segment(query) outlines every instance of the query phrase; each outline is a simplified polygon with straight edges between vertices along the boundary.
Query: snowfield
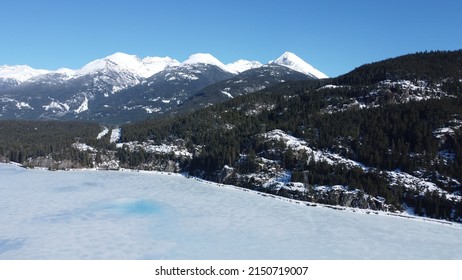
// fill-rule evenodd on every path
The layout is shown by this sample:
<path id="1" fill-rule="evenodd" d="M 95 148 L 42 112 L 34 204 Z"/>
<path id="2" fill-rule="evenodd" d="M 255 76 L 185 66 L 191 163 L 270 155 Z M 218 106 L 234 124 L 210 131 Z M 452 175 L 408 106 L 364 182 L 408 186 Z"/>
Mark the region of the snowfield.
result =
<path id="1" fill-rule="evenodd" d="M 181 176 L 149 172 L 117 171 L 62 171 L 28 170 L 12 165 L 0 164 L 0 259 L 462 259 L 462 225 L 424 220 L 413 217 L 404 218 L 388 216 L 384 213 L 348 209 L 340 207 L 324 207 L 319 205 L 274 198 L 270 196 L 227 186 L 212 184 Z"/>

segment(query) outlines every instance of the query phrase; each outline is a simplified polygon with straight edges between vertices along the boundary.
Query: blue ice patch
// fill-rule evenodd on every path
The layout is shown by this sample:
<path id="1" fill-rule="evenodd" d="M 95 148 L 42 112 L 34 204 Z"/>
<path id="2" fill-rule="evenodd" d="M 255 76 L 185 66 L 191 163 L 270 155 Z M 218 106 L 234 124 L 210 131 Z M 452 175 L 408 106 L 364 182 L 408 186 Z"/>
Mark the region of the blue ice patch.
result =
<path id="1" fill-rule="evenodd" d="M 150 215 L 158 213 L 161 211 L 161 205 L 152 200 L 134 199 L 121 199 L 119 200 L 113 201 L 103 206 L 102 209 L 111 212 L 113 212 L 124 215 Z"/>
<path id="2" fill-rule="evenodd" d="M 146 200 L 138 200 L 140 201 L 135 201 L 127 204 L 123 206 L 124 211 L 128 214 L 143 215 L 147 215 L 159 212 L 161 207 L 152 201 Z"/>
<path id="3" fill-rule="evenodd" d="M 0 239 L 0 254 L 2 254 L 8 251 L 20 249 L 23 245 L 25 243 L 25 239 L 23 238 L 18 238 L 14 239 Z"/>

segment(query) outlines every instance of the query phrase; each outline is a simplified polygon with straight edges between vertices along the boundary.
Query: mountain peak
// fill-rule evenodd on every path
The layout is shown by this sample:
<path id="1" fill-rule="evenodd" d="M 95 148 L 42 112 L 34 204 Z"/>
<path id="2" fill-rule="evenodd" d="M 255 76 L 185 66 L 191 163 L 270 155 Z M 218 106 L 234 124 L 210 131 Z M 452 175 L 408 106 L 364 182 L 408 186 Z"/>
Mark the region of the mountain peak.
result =
<path id="1" fill-rule="evenodd" d="M 132 55 L 121 52 L 117 52 L 115 53 L 110 55 L 104 58 L 111 60 L 115 62 L 120 61 L 134 60 L 139 60 L 139 59 L 136 55 Z"/>
<path id="2" fill-rule="evenodd" d="M 269 62 L 272 63 L 287 67 L 291 69 L 305 74 L 319 79 L 328 78 L 328 76 L 323 73 L 315 68 L 293 53 L 289 52 L 285 52 L 277 59 Z"/>
<path id="3" fill-rule="evenodd" d="M 122 62 L 125 60 L 131 60 L 131 59 L 128 55 L 121 53 L 115 53 L 111 55 L 104 58 L 94 60 L 90 62 L 77 71 L 77 76 L 81 76 L 98 72 L 105 69 L 110 68 L 110 65 L 118 65 L 121 61 L 123 65 L 124 64 L 126 64 Z"/>
<path id="4" fill-rule="evenodd" d="M 237 74 L 254 68 L 258 68 L 262 66 L 262 65 L 260 62 L 256 61 L 250 61 L 241 59 L 231 63 L 227 64 L 226 66 L 229 72 L 235 73 Z"/>
<path id="5" fill-rule="evenodd" d="M 19 82 L 23 82 L 33 77 L 48 73 L 51 71 L 39 69 L 30 68 L 32 67 L 25 65 L 18 65 L 14 66 L 4 65 L 5 66 L 0 66 L 0 78 L 8 79 L 8 78 L 16 80 Z"/>
<path id="6" fill-rule="evenodd" d="M 220 61 L 212 55 L 208 53 L 198 53 L 191 55 L 187 60 L 182 63 L 182 65 L 206 64 L 216 66 L 227 72 L 229 72 L 226 66 Z"/>
<path id="7" fill-rule="evenodd" d="M 71 69 L 67 68 L 59 68 L 58 70 L 54 71 L 54 73 L 63 74 L 69 76 L 73 76 L 75 74 L 76 70 Z"/>
<path id="8" fill-rule="evenodd" d="M 164 63 L 175 64 L 179 64 L 179 62 L 175 59 L 168 57 L 169 56 L 163 57 L 151 57 L 150 56 L 143 58 L 142 61 L 147 64 L 155 64 L 153 63 L 159 64 Z"/>
<path id="9" fill-rule="evenodd" d="M 119 70 L 125 70 L 129 72 L 133 73 L 140 77 L 146 78 L 151 76 L 163 70 L 170 65 L 177 65 L 180 63 L 176 60 L 172 59 L 168 57 L 163 58 L 159 57 L 148 57 L 141 59 L 137 56 L 124 53 L 120 52 L 117 52 L 104 58 L 95 60 L 85 65 L 82 69 L 78 70 L 78 75 L 84 75 L 100 71 L 109 68 L 115 68 Z"/>

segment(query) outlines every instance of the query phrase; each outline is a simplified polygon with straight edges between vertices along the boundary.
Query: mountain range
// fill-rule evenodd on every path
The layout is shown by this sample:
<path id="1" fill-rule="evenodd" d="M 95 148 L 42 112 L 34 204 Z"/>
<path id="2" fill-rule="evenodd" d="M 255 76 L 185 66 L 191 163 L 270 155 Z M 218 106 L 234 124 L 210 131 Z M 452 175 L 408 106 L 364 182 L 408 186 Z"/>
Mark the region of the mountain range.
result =
<path id="1" fill-rule="evenodd" d="M 193 54 L 186 61 L 180 62 L 169 57 L 147 57 L 142 59 L 134 55 L 118 53 L 90 62 L 80 69 L 74 70 L 64 68 L 54 71 L 35 69 L 28 66 L 0 66 L 0 119 L 26 119 L 37 120 L 42 119 L 85 120 L 116 124 L 135 121 L 155 116 L 180 113 L 185 110 L 194 110 L 244 94 L 260 90 L 284 81 L 319 79 L 327 78 L 327 76 L 294 54 L 287 51 L 278 58 L 265 64 L 255 61 L 240 60 L 226 65 L 210 54 L 202 53 Z"/>

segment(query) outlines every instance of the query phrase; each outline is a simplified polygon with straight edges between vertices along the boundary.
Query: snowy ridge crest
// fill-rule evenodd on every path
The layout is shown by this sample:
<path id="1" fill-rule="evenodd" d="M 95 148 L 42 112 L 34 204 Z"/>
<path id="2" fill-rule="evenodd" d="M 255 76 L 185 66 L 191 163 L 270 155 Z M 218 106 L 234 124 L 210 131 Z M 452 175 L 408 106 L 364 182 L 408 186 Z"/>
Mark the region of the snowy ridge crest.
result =
<path id="1" fill-rule="evenodd" d="M 65 68 L 61 68 L 55 71 L 40 69 L 34 69 L 27 65 L 7 66 L 9 65 L 0 66 L 0 79 L 5 80 L 14 80 L 18 84 L 22 83 L 33 78 L 40 80 L 41 76 L 49 74 L 59 74 L 64 80 L 81 77 L 86 75 L 99 74 L 118 73 L 122 76 L 132 76 L 131 80 L 138 80 L 150 77 L 170 67 L 202 64 L 209 65 L 213 65 L 228 73 L 237 74 L 251 69 L 263 67 L 264 65 L 257 61 L 252 61 L 240 59 L 226 65 L 209 53 L 199 53 L 193 54 L 186 60 L 181 63 L 177 60 L 169 57 L 146 57 L 142 59 L 137 56 L 119 52 L 113 54 L 103 58 L 94 60 L 88 63 L 81 68 L 76 70 Z M 268 63 L 281 65 L 314 78 L 327 78 L 327 76 L 294 54 L 287 51 L 277 59 Z"/>
<path id="2" fill-rule="evenodd" d="M 294 54 L 290 52 L 286 52 L 277 59 L 268 63 L 272 64 L 271 63 L 287 67 L 298 72 L 300 72 L 309 76 L 320 79 L 328 78 L 328 76 L 323 73 L 315 68 L 311 65 L 306 62 L 299 57 Z"/>
<path id="3" fill-rule="evenodd" d="M 0 66 L 0 79 L 13 79 L 19 82 L 23 82 L 31 78 L 41 75 L 46 74 L 51 72 L 51 71 L 40 69 L 34 69 L 29 66 L 25 65 L 21 65 L 13 66 L 3 65 L 5 66 Z"/>
<path id="4" fill-rule="evenodd" d="M 258 68 L 263 66 L 263 64 L 257 61 L 250 61 L 241 59 L 231 63 L 227 64 L 226 67 L 227 68 L 229 72 L 235 73 L 237 74 L 251 69 Z"/>
<path id="5" fill-rule="evenodd" d="M 213 65 L 218 67 L 227 72 L 229 72 L 226 66 L 219 60 L 212 55 L 208 53 L 197 53 L 192 55 L 180 65 L 191 65 L 200 64 Z"/>
<path id="6" fill-rule="evenodd" d="M 117 52 L 104 58 L 94 60 L 88 63 L 78 70 L 74 70 L 66 68 L 61 68 L 55 71 L 40 69 L 34 69 L 29 66 L 25 65 L 7 66 L 9 65 L 0 66 L 0 78 L 11 78 L 23 82 L 33 77 L 51 73 L 65 74 L 69 76 L 81 76 L 93 73 L 110 68 L 118 70 L 126 70 L 144 78 L 149 77 L 163 70 L 169 66 L 173 66 L 203 64 L 214 65 L 228 72 L 237 74 L 250 69 L 262 67 L 264 65 L 258 61 L 252 61 L 241 59 L 226 65 L 209 53 L 198 53 L 191 55 L 188 59 L 181 63 L 177 60 L 169 57 L 146 57 L 142 59 L 137 56 L 119 52 Z M 288 67 L 299 72 L 319 78 L 326 78 L 327 76 L 304 61 L 293 53 L 286 52 L 278 59 L 268 62 Z"/>
<path id="7" fill-rule="evenodd" d="M 134 74 L 140 77 L 145 78 L 149 77 L 163 70 L 168 66 L 173 65 L 178 65 L 179 62 L 168 57 L 163 58 L 159 57 L 148 57 L 141 59 L 136 56 L 118 52 L 102 59 L 95 60 L 89 63 L 79 70 L 77 71 L 77 75 L 81 76 L 94 73 L 99 71 L 103 71 L 107 69 L 112 69 L 118 71 L 126 71 Z"/>

